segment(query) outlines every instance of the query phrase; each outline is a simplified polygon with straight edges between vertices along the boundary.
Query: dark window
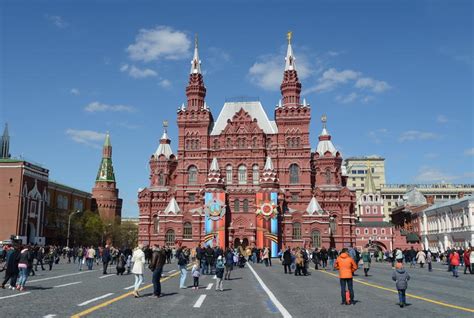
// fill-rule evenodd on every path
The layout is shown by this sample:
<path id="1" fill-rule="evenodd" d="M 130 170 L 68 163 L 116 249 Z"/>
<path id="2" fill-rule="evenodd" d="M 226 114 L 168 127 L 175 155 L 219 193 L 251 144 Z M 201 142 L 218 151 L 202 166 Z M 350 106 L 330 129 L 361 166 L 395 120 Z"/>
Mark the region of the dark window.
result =
<path id="1" fill-rule="evenodd" d="M 174 230 L 170 229 L 166 232 L 166 234 L 165 241 L 167 246 L 173 246 L 175 243 L 175 234 Z"/>
<path id="2" fill-rule="evenodd" d="M 244 199 L 243 202 L 243 212 L 248 212 L 249 208 L 249 203 L 248 199 Z"/>
<path id="3" fill-rule="evenodd" d="M 183 238 L 186 239 L 192 239 L 192 224 L 189 222 L 185 222 L 183 228 Z"/>
<path id="4" fill-rule="evenodd" d="M 292 238 L 296 240 L 302 239 L 301 238 L 301 224 L 299 223 L 294 223 L 293 226 L 293 233 Z"/>
<path id="5" fill-rule="evenodd" d="M 299 183 L 299 176 L 300 170 L 298 165 L 296 164 L 291 164 L 289 168 L 290 178 L 290 182 L 291 184 L 295 184 Z"/>
<path id="6" fill-rule="evenodd" d="M 188 168 L 188 184 L 193 185 L 197 183 L 197 170 L 196 166 L 192 166 Z"/>
<path id="7" fill-rule="evenodd" d="M 188 201 L 191 202 L 195 202 L 195 195 L 194 193 L 190 193 L 189 195 L 188 193 Z"/>
<path id="8" fill-rule="evenodd" d="M 239 212 L 240 208 L 240 201 L 237 199 L 235 199 L 234 202 L 234 212 Z"/>

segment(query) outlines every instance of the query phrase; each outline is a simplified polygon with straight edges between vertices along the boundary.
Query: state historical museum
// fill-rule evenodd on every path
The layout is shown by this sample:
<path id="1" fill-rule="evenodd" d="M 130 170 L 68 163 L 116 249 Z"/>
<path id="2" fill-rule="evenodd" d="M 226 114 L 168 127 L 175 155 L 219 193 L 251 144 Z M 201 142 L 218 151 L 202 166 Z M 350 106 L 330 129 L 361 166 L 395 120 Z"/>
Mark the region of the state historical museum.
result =
<path id="1" fill-rule="evenodd" d="M 270 120 L 259 101 L 225 102 L 216 120 L 205 102 L 206 92 L 196 41 L 186 94 L 188 103 L 179 107 L 177 114 L 177 123 L 179 130 L 177 154 L 173 153 L 166 130 L 167 122 L 157 149 L 150 158 L 150 182 L 148 187 L 138 191 L 138 201 L 140 214 L 139 229 L 139 242 L 148 245 L 155 244 L 173 246 L 183 245 L 189 247 L 201 245 L 270 247 L 274 257 L 285 246 L 327 247 L 333 246 L 338 249 L 355 244 L 355 193 L 346 187 L 346 178 L 342 170 L 342 157 L 331 141 L 331 137 L 326 128 L 326 118 L 322 115 L 322 126 L 318 141 L 310 138 L 311 109 L 305 100 L 300 100 L 301 84 L 298 78 L 289 32 L 287 53 L 282 68 L 281 99 L 274 111 L 274 120 Z M 314 153 L 311 147 L 318 142 Z"/>

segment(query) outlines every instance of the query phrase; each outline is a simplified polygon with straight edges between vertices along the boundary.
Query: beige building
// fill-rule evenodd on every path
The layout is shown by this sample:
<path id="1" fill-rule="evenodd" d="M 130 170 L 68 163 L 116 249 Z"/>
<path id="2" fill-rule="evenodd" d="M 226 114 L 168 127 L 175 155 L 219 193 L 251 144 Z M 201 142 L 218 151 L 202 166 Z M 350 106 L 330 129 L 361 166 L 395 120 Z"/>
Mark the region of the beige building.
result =
<path id="1" fill-rule="evenodd" d="M 373 155 L 375 156 L 359 157 L 351 157 L 346 159 L 344 163 L 346 173 L 348 177 L 347 182 L 348 187 L 356 190 L 356 199 L 358 203 L 360 198 L 364 190 L 366 183 L 366 178 L 368 170 L 370 167 L 373 183 L 375 187 L 374 191 L 380 192 L 381 186 L 386 183 L 385 178 L 385 158 Z M 356 215 L 360 216 L 359 209 L 359 204 L 356 205 Z"/>

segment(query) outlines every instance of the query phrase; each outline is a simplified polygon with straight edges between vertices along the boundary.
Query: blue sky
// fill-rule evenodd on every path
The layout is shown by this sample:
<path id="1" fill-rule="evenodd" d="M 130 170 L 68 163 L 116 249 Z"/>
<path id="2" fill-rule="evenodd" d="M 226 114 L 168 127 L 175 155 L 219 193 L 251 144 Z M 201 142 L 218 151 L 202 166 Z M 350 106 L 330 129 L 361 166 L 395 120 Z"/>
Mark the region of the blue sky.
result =
<path id="1" fill-rule="evenodd" d="M 303 86 L 303 95 L 312 106 L 311 140 L 314 148 L 321 128 L 319 117 L 327 113 L 329 130 L 335 143 L 345 157 L 377 154 L 386 158 L 386 175 L 388 183 L 474 182 L 473 113 L 473 12 L 472 1 L 231 1 L 165 1 L 1 1 L 0 52 L 0 123 L 9 122 L 11 135 L 11 151 L 14 156 L 22 155 L 49 168 L 51 179 L 88 191 L 92 189 L 100 160 L 104 132 L 111 131 L 114 166 L 126 216 L 138 215 L 136 200 L 137 188 L 148 186 L 148 159 L 157 146 L 164 118 L 169 120 L 172 145 L 176 151 L 176 108 L 184 102 L 194 35 L 199 34 L 200 53 L 207 91 L 207 102 L 216 118 L 226 98 L 245 95 L 259 97 L 271 118 L 280 95 L 279 88 L 283 70 L 287 31 L 292 30 L 296 63 Z"/>

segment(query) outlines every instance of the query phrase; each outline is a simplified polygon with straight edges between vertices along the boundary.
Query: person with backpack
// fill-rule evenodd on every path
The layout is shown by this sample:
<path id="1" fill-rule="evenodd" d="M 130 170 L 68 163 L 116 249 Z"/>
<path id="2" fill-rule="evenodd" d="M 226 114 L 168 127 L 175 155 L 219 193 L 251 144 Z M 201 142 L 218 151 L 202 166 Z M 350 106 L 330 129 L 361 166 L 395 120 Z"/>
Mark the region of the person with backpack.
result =
<path id="1" fill-rule="evenodd" d="M 394 271 L 392 275 L 392 280 L 396 282 L 396 287 L 398 291 L 399 299 L 399 304 L 400 308 L 403 308 L 406 304 L 406 290 L 408 286 L 408 281 L 410 278 L 409 274 L 408 274 L 404 268 L 402 263 L 398 263 L 396 264 L 396 268 Z"/>
<path id="2" fill-rule="evenodd" d="M 339 270 L 340 285 L 341 291 L 341 298 L 342 300 L 341 305 L 355 304 L 354 298 L 353 283 L 353 273 L 358 269 L 357 265 L 354 260 L 349 254 L 348 248 L 343 248 L 340 255 L 336 260 L 335 265 L 335 269 Z M 346 284 L 350 294 L 350 301 L 346 303 Z"/>
<path id="3" fill-rule="evenodd" d="M 230 248 L 228 248 L 225 255 L 225 275 L 224 280 L 230 280 L 230 276 L 233 269 L 234 263 L 234 254 Z"/>
<path id="4" fill-rule="evenodd" d="M 20 275 L 17 286 L 16 285 L 17 290 L 22 291 L 24 290 L 26 282 L 28 278 L 29 274 L 29 269 L 32 268 L 33 260 L 33 256 L 32 251 L 31 251 L 29 246 L 25 246 L 21 251 L 19 257 L 18 266 Z"/>
<path id="5" fill-rule="evenodd" d="M 152 279 L 154 290 L 152 297 L 159 298 L 161 295 L 161 277 L 164 265 L 166 262 L 166 255 L 163 249 L 160 249 L 159 245 L 155 244 L 152 250 L 152 258 L 150 263 L 149 268 L 153 273 Z"/>
<path id="6" fill-rule="evenodd" d="M 224 266 L 224 262 L 222 256 L 220 256 L 217 258 L 216 265 L 216 286 L 215 290 L 218 291 L 218 290 L 223 291 L 223 286 Z"/>
<path id="7" fill-rule="evenodd" d="M 199 288 L 199 278 L 201 274 L 198 260 L 195 260 L 194 264 L 192 268 L 191 272 L 193 279 L 193 288 L 194 290 L 198 290 Z"/>
<path id="8" fill-rule="evenodd" d="M 362 253 L 361 256 L 363 263 L 363 267 L 365 276 L 367 277 L 370 269 L 371 261 L 371 257 L 369 252 L 367 248 L 365 248 Z"/>

